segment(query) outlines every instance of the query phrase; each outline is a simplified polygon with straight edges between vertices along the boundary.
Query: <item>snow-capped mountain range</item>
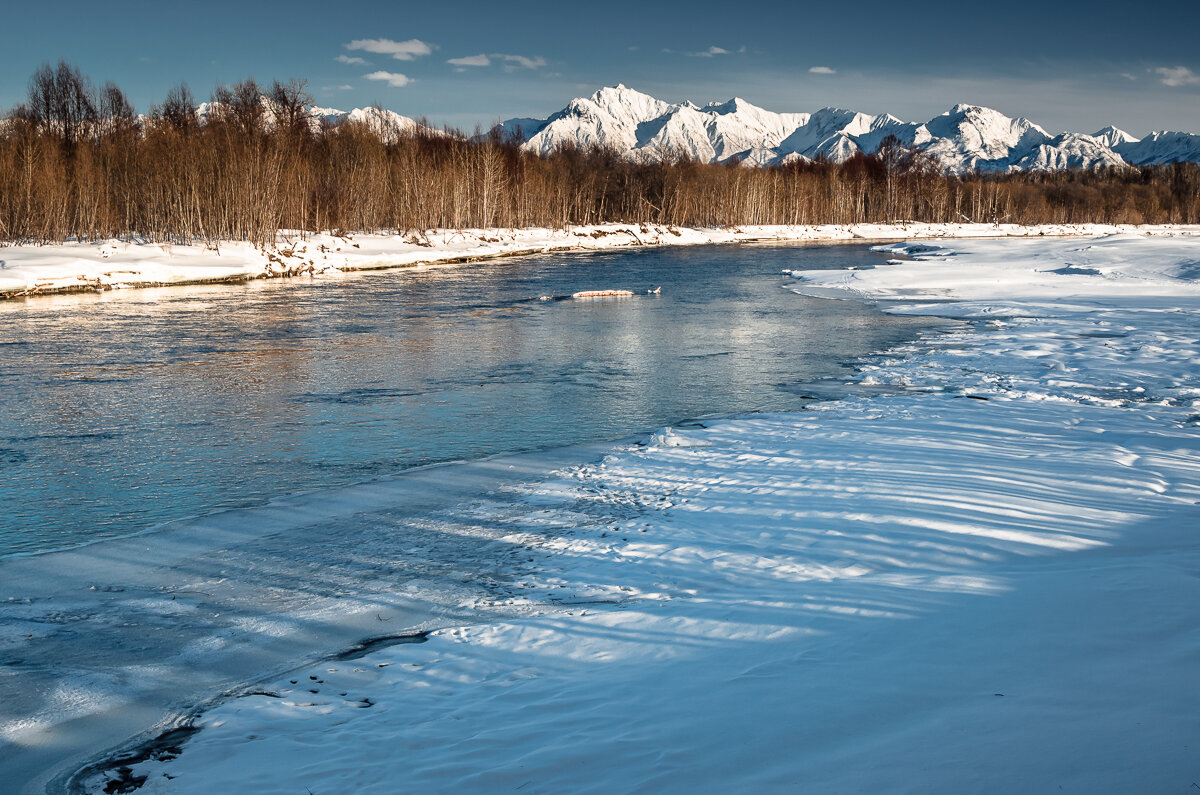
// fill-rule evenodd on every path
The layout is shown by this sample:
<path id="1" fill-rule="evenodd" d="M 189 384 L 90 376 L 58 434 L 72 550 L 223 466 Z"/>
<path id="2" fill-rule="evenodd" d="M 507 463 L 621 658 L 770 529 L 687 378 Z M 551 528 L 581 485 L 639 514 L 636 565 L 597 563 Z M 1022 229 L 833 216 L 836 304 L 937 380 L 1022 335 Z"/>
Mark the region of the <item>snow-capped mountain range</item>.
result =
<path id="1" fill-rule="evenodd" d="M 830 107 L 811 113 L 774 113 L 737 98 L 700 107 L 691 103 L 671 104 L 623 86 L 601 88 L 589 98 L 575 98 L 562 110 L 545 119 L 511 119 L 499 125 L 504 134 L 520 136 L 528 150 L 546 154 L 563 145 L 612 147 L 631 159 L 652 162 L 684 156 L 703 162 L 723 163 L 735 158 L 748 165 L 771 165 L 823 157 L 839 163 L 859 152 L 873 153 L 887 136 L 894 135 L 902 144 L 925 150 L 945 169 L 957 173 L 975 170 L 1051 170 L 1191 161 L 1200 162 L 1200 135 L 1180 132 L 1154 132 L 1142 140 L 1111 126 L 1090 135 L 1069 132 L 1053 135 L 1025 118 L 1012 119 L 990 108 L 961 104 L 924 123 L 908 123 L 888 114 L 876 116 Z"/>

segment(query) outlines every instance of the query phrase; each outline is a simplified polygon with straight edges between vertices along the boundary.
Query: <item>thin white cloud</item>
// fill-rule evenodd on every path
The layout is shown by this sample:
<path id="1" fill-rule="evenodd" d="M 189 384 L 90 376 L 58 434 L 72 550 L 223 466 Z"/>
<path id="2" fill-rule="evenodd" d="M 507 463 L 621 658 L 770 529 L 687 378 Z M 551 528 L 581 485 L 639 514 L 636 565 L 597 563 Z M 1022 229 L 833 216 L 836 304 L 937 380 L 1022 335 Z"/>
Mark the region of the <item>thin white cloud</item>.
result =
<path id="1" fill-rule="evenodd" d="M 480 67 L 485 67 L 490 65 L 491 61 L 486 54 L 478 54 L 480 55 L 469 56 L 449 59 L 447 62 L 453 65 L 467 67 L 467 66 Z"/>
<path id="2" fill-rule="evenodd" d="M 1174 87 L 1194 85 L 1200 85 L 1200 75 L 1195 74 L 1188 68 L 1181 66 L 1175 67 L 1161 67 L 1153 70 L 1161 76 L 1161 82 L 1165 85 Z"/>
<path id="3" fill-rule="evenodd" d="M 1136 81 L 1137 77 L 1129 73 L 1120 73 L 1120 76 L 1126 79 L 1132 81 Z"/>
<path id="4" fill-rule="evenodd" d="M 364 78 L 368 80 L 386 82 L 389 86 L 396 87 L 403 87 L 407 85 L 411 82 L 410 78 L 403 74 L 399 73 L 394 73 L 381 70 L 364 75 Z"/>
<path id="5" fill-rule="evenodd" d="M 343 46 L 347 49 L 389 55 L 395 59 L 405 61 L 411 61 L 418 57 L 431 54 L 435 46 L 415 38 L 400 42 L 388 39 L 364 39 L 354 40 Z"/>
<path id="6" fill-rule="evenodd" d="M 353 90 L 353 86 L 348 84 L 342 84 L 344 85 L 337 86 L 337 90 L 342 91 Z"/>
<path id="7" fill-rule="evenodd" d="M 511 71 L 517 68 L 522 68 L 535 70 L 546 66 L 546 61 L 540 56 L 531 58 L 525 56 L 509 54 L 493 53 L 490 58 L 505 62 L 507 71 Z"/>
<path id="8" fill-rule="evenodd" d="M 337 62 L 345 64 L 358 65 L 366 65 L 367 61 L 360 57 L 352 56 L 342 54 L 333 59 Z"/>
<path id="9" fill-rule="evenodd" d="M 710 58 L 719 55 L 724 55 L 732 53 L 728 50 L 717 46 L 710 46 L 707 50 L 699 52 L 689 52 L 685 54 L 691 57 L 703 57 Z"/>
<path id="10" fill-rule="evenodd" d="M 814 66 L 808 70 L 810 74 L 827 75 L 831 75 L 836 74 L 836 70 L 826 66 Z"/>

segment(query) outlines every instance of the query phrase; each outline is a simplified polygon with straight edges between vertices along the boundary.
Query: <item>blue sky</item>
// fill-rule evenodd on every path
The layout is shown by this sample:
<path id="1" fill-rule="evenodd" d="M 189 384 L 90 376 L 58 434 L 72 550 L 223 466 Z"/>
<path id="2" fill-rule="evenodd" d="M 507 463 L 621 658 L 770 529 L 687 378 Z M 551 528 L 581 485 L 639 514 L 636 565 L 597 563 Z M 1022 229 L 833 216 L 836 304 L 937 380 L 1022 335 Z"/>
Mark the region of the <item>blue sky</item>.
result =
<path id="1" fill-rule="evenodd" d="M 960 102 L 988 105 L 1010 115 L 1025 115 L 1053 132 L 1067 129 L 1089 132 L 1111 122 L 1137 135 L 1163 128 L 1200 132 L 1200 3 L 1173 0 L 1130 7 L 1118 16 L 1091 2 L 897 3 L 710 2 L 490 3 L 336 1 L 178 3 L 126 0 L 13 4 L 5 11 L 6 42 L 0 53 L 0 108 L 22 100 L 28 77 L 40 63 L 66 58 L 99 83 L 110 79 L 126 90 L 140 111 L 162 98 L 170 86 L 185 80 L 199 99 L 206 98 L 217 82 L 303 78 L 318 104 L 346 109 L 375 102 L 403 113 L 467 129 L 505 117 L 548 115 L 572 98 L 620 82 L 669 101 L 720 101 L 736 95 L 775 111 L 810 111 L 829 105 L 923 121 Z"/>

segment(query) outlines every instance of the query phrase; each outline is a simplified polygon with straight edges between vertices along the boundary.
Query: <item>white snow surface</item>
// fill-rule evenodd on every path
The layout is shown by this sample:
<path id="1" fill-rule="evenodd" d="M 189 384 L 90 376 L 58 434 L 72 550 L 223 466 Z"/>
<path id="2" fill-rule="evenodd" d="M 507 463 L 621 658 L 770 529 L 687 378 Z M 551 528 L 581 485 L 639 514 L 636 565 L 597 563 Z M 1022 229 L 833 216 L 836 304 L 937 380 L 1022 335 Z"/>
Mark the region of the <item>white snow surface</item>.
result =
<path id="1" fill-rule="evenodd" d="M 978 240 L 887 246 L 898 258 L 874 270 L 793 272 L 792 290 L 878 302 L 888 311 L 943 314 L 963 321 L 863 364 L 845 396 L 799 413 L 726 418 L 661 430 L 646 440 L 464 502 L 453 510 L 462 527 L 485 526 L 527 561 L 515 588 L 532 612 L 438 630 L 424 644 L 392 646 L 351 660 L 308 665 L 204 712 L 179 758 L 136 763 L 147 792 L 580 792 L 1187 792 L 1200 774 L 1199 622 L 1200 520 L 1200 239 L 1115 234 L 1090 239 Z"/>
<path id="2" fill-rule="evenodd" d="M 403 234 L 356 233 L 352 235 L 282 233 L 274 249 L 264 250 L 245 243 L 167 245 L 135 240 L 113 240 L 45 245 L 0 245 L 0 296 L 111 289 L 291 276 L 338 278 L 348 271 L 432 266 L 533 253 L 656 245 L 690 245 L 760 241 L 840 241 L 918 238 L 1077 235 L 1139 230 L 1147 234 L 1182 235 L 1200 234 L 1200 226 L 1152 226 L 968 224 L 929 224 L 900 221 L 888 224 L 786 226 L 744 226 L 720 228 L 688 228 L 653 225 L 609 224 L 553 229 L 430 230 Z"/>
<path id="3" fill-rule="evenodd" d="M 510 137 L 520 130 L 527 149 L 546 155 L 565 145 L 582 147 L 599 146 L 613 148 L 632 160 L 653 162 L 684 157 L 705 162 L 725 162 L 735 158 L 752 165 L 767 166 L 820 157 L 841 163 L 858 152 L 873 153 L 887 136 L 894 135 L 902 144 L 926 150 L 944 170 L 959 173 L 974 170 L 1051 170 L 1191 161 L 1200 162 L 1200 135 L 1177 132 L 1156 132 L 1141 141 L 1111 125 L 1092 135 L 1068 132 L 1055 136 L 1026 118 L 1012 118 L 989 108 L 962 103 L 924 123 L 905 122 L 889 114 L 874 115 L 838 108 L 825 108 L 813 113 L 774 113 L 739 98 L 698 107 L 690 102 L 670 104 L 620 84 L 602 88 L 588 98 L 577 98 L 547 119 L 511 119 L 498 125 Z"/>

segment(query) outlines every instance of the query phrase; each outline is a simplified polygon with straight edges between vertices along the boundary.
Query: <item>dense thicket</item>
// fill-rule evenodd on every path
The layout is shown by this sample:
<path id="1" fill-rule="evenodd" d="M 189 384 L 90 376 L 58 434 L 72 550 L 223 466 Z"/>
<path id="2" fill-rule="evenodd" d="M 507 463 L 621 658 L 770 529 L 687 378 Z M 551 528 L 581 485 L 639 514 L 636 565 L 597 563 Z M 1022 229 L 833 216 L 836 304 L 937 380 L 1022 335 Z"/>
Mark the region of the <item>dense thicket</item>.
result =
<path id="1" fill-rule="evenodd" d="M 897 220 L 1039 223 L 1200 223 L 1200 168 L 1196 164 L 1038 173 L 945 175 L 925 156 L 888 141 L 875 155 L 857 155 L 842 164 L 815 162 L 763 169 L 687 162 L 634 164 L 609 151 L 565 149 L 546 157 L 525 153 L 513 142 L 494 137 L 475 140 L 422 128 L 380 130 L 359 122 L 315 127 L 306 116 L 303 83 L 276 84 L 264 90 L 250 80 L 214 91 L 215 108 L 199 124 L 192 94 L 181 84 L 140 120 L 121 91 L 111 83 L 97 90 L 72 66 L 42 67 L 31 79 L 28 102 L 11 112 L 0 128 L 0 240 L 41 242 L 134 235 L 165 242 L 234 239 L 272 245 L 278 230 L 417 230 L 434 228 L 560 226 L 616 221 L 695 226 L 877 222 Z"/>

